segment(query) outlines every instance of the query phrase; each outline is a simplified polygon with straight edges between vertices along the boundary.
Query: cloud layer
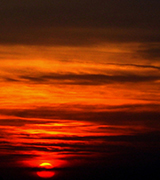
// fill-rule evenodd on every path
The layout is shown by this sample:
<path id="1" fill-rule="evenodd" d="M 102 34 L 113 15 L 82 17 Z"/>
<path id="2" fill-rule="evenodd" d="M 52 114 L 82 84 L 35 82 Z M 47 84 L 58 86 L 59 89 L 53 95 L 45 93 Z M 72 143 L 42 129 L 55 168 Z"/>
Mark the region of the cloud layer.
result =
<path id="1" fill-rule="evenodd" d="M 127 0 L 120 1 L 100 1 L 94 0 L 96 1 L 63 1 L 55 2 L 49 0 L 45 1 L 21 1 L 20 3 L 16 1 L 8 2 L 3 2 L 0 9 L 1 20 L 0 21 L 0 39 L 2 44 L 7 44 L 52 45 L 84 45 L 108 42 L 108 41 L 123 42 L 129 41 L 146 42 L 159 42 L 160 38 L 159 29 L 160 29 L 159 8 L 159 1 L 155 0 L 154 1 L 144 0 L 128 2 Z"/>

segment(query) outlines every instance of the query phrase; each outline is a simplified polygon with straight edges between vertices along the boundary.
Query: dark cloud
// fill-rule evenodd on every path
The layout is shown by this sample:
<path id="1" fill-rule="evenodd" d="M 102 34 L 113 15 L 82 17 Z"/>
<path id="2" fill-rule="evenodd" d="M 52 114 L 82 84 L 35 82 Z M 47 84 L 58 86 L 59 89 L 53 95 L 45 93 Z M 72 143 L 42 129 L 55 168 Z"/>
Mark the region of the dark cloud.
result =
<path id="1" fill-rule="evenodd" d="M 107 63 L 105 64 L 118 66 L 131 67 L 135 67 L 145 69 L 151 69 L 160 70 L 160 67 L 158 66 L 150 65 L 136 64 L 128 64 L 122 63 L 124 64 L 118 63 Z M 144 52 L 142 53 L 146 53 L 149 51 L 142 51 Z M 142 52 L 140 51 L 136 51 L 141 54 Z"/>
<path id="2" fill-rule="evenodd" d="M 24 119 L 17 119 L 19 118 L 15 119 L 9 119 L 5 118 L 7 119 L 0 119 L 0 126 L 9 126 L 7 125 L 11 126 L 15 126 L 16 127 L 21 126 L 25 126 L 27 124 L 37 124 L 35 123 L 42 124 L 46 124 L 52 122 L 48 120 L 41 120 L 43 119 L 38 120 Z M 7 109 L 6 112 L 8 111 L 8 112 L 7 114 L 12 115 L 10 114 L 14 112 L 14 110 L 9 111 Z M 20 114 L 22 113 L 19 112 L 20 118 L 21 116 Z M 52 121 L 53 123 L 53 120 Z"/>
<path id="3" fill-rule="evenodd" d="M 64 74 L 48 73 L 48 74 L 33 76 L 28 75 L 24 75 L 18 76 L 20 77 L 16 79 L 12 78 L 8 78 L 5 80 L 10 81 L 24 81 L 26 80 L 32 83 L 44 83 L 59 84 L 78 85 L 101 85 L 115 83 L 137 83 L 148 82 L 152 82 L 156 81 L 160 79 L 160 76 L 158 75 L 140 75 L 130 74 L 114 75 L 96 74 Z"/>
<path id="4" fill-rule="evenodd" d="M 145 149 L 147 144 L 147 148 L 148 147 L 150 151 L 152 147 L 154 144 L 154 149 L 151 150 L 155 150 L 160 146 L 160 142 L 159 140 L 160 136 L 160 132 L 158 131 L 154 131 L 156 132 L 143 133 L 131 135 L 121 135 L 115 136 L 117 135 L 111 136 L 85 136 L 81 137 L 77 136 L 67 136 L 67 138 L 63 137 L 64 138 L 48 137 L 42 138 L 40 136 L 39 140 L 41 139 L 41 142 L 35 142 L 36 139 L 33 141 L 21 143 L 19 145 L 15 144 L 10 144 L 9 142 L 1 143 L 1 147 L 0 149 L 4 151 L 5 149 L 10 152 L 15 152 L 14 154 L 22 158 L 25 158 L 30 156 L 30 151 L 37 151 L 52 152 L 56 152 L 67 153 L 80 156 L 83 155 L 88 152 L 91 153 L 105 153 L 103 154 L 122 152 L 120 153 L 128 152 L 128 151 L 132 152 L 135 150 L 140 148 Z M 53 140 L 63 140 L 63 144 L 62 142 L 45 142 L 44 139 Z M 77 140 L 82 142 L 76 142 Z M 80 155 L 76 154 L 80 152 Z M 86 142 L 91 142 L 89 143 L 84 143 Z M 68 141 L 72 141 L 73 142 L 68 142 Z M 20 154 L 18 153 L 21 152 Z"/>
<path id="5" fill-rule="evenodd" d="M 159 43 L 155 44 L 154 44 L 150 43 L 152 44 L 147 44 L 142 46 L 141 48 L 142 49 L 137 51 L 140 55 L 146 59 L 157 60 L 159 61 L 160 59 L 160 45 Z"/>
<path id="6" fill-rule="evenodd" d="M 35 121 L 31 122 L 32 123 L 40 124 L 47 123 L 56 122 L 59 120 L 68 120 L 87 121 L 100 123 L 110 125 L 127 125 L 131 126 L 136 125 L 143 126 L 156 129 L 160 128 L 159 125 L 159 120 L 160 114 L 159 109 L 159 105 L 155 105 L 149 104 L 151 105 L 137 105 L 126 106 L 121 108 L 121 106 L 111 110 L 111 108 L 101 109 L 95 109 L 84 107 L 84 109 L 75 109 L 66 105 L 66 108 L 60 106 L 60 104 L 57 108 L 47 107 L 42 107 L 30 109 L 16 109 L 12 110 L 6 109 L 2 109 L 0 110 L 0 114 L 20 117 L 27 118 L 40 118 L 40 120 Z M 22 120 L 22 122 L 20 121 L 20 125 L 27 122 Z M 13 125 L 12 121 L 10 125 Z M 52 119 L 48 121 L 47 119 Z M 29 120 L 28 123 L 30 123 L 30 122 Z"/>
<path id="7" fill-rule="evenodd" d="M 46 140 L 62 140 L 65 142 L 61 143 L 44 143 L 46 142 L 42 143 L 26 143 L 26 145 L 30 145 L 43 146 L 52 146 L 69 147 L 76 147 L 74 146 L 81 148 L 86 146 L 86 144 L 82 142 L 86 141 L 95 142 L 95 146 L 100 146 L 100 144 L 102 145 L 103 146 L 109 146 L 110 142 L 124 142 L 128 143 L 128 142 L 132 143 L 136 142 L 153 143 L 158 143 L 157 146 L 160 142 L 160 131 L 150 131 L 152 132 L 141 133 L 137 133 L 129 135 L 117 135 L 111 136 L 113 135 L 99 136 L 77 136 L 76 135 L 70 136 L 65 136 L 67 135 L 61 136 L 39 136 L 39 139 Z M 104 143 L 101 143 L 97 143 L 97 140 Z M 72 143 L 67 143 L 68 141 L 72 141 Z M 92 146 L 94 145 L 89 145 L 90 147 L 94 147 Z M 81 141 L 77 143 L 76 141 Z M 113 144 L 114 146 L 117 144 Z M 34 139 L 36 139 L 35 137 Z M 25 143 L 24 144 L 25 146 Z M 106 143 L 108 144 L 105 144 Z"/>
<path id="8" fill-rule="evenodd" d="M 24 0 L 20 2 L 15 1 L 3 2 L 0 8 L 0 39 L 1 43 L 14 44 L 22 44 L 67 45 L 81 45 L 92 44 L 109 41 L 143 41 L 147 42 L 154 41 L 156 42 L 160 40 L 160 33 L 159 35 L 160 25 L 159 8 L 160 4 L 158 0 L 151 1 L 147 0 L 133 1 L 121 0 L 123 1 L 111 0 L 107 1 L 103 0 L 96 0 L 92 1 L 88 0 L 68 1 L 56 1 L 46 0 L 48 1 L 37 0 L 32 2 Z"/>

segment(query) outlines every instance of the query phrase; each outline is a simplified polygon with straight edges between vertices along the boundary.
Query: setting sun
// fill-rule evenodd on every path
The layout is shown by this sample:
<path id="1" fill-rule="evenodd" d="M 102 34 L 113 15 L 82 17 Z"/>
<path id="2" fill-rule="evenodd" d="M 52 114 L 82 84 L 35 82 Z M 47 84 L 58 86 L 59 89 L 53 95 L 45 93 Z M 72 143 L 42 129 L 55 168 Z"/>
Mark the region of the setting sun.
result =
<path id="1" fill-rule="evenodd" d="M 45 170 L 38 171 L 37 174 L 39 177 L 44 178 L 50 178 L 54 176 L 55 174 L 56 173 L 50 170 L 53 168 L 53 167 L 51 163 L 43 162 L 45 163 L 41 163 L 39 166 L 45 169 Z"/>

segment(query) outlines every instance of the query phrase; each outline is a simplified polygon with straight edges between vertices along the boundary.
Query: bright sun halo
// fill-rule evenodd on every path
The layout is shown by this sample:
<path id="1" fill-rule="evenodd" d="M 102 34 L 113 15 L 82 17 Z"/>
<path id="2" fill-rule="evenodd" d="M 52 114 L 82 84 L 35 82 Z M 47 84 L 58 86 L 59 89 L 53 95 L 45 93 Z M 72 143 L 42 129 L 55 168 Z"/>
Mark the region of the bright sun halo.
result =
<path id="1" fill-rule="evenodd" d="M 45 163 L 42 163 L 38 166 L 48 169 L 54 168 L 53 167 L 51 163 L 43 162 Z"/>

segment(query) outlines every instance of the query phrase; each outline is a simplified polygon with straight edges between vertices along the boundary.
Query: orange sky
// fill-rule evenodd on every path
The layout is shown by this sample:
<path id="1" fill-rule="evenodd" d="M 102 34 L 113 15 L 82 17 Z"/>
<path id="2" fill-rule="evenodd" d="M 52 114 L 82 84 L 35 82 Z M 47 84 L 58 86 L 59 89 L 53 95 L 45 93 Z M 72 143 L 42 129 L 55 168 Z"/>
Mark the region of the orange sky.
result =
<path id="1" fill-rule="evenodd" d="M 150 133 L 159 130 L 158 119 L 159 114 L 160 80 L 160 65 L 157 60 L 153 61 L 148 60 L 140 53 L 142 44 L 136 43 L 110 43 L 93 46 L 78 47 L 66 46 L 27 46 L 15 45 L 1 46 L 0 51 L 4 53 L 1 56 L 3 62 L 0 66 L 0 96 L 1 100 L 0 105 L 0 113 L 1 145 L 2 149 L 1 154 L 7 155 L 12 154 L 20 154 L 23 156 L 16 161 L 24 166 L 38 166 L 39 163 L 45 161 L 56 161 L 58 166 L 67 166 L 75 162 L 66 162 L 70 157 L 75 156 L 89 157 L 90 156 L 103 156 L 105 153 L 104 149 L 111 145 L 114 146 L 120 143 L 129 147 L 128 140 L 117 142 L 116 137 L 124 136 L 128 137 L 143 133 Z M 24 155 L 29 155 L 27 160 Z M 35 156 L 34 160 L 30 157 Z"/>
<path id="2" fill-rule="evenodd" d="M 141 0 L 135 3 L 125 0 L 114 2 L 109 0 L 107 4 L 103 1 L 96 1 L 90 6 L 89 0 L 66 3 L 64 0 L 58 1 L 27 1 L 23 0 L 19 2 L 5 2 L 0 5 L 0 29 L 0 171 L 2 167 L 39 168 L 39 164 L 45 162 L 50 163 L 56 168 L 106 166 L 110 167 L 116 164 L 130 164 L 143 161 L 139 154 L 143 154 L 146 162 L 153 162 L 153 152 L 159 157 L 159 150 L 160 126 L 159 122 L 160 114 L 160 67 L 159 14 L 158 1 L 147 1 Z"/>

